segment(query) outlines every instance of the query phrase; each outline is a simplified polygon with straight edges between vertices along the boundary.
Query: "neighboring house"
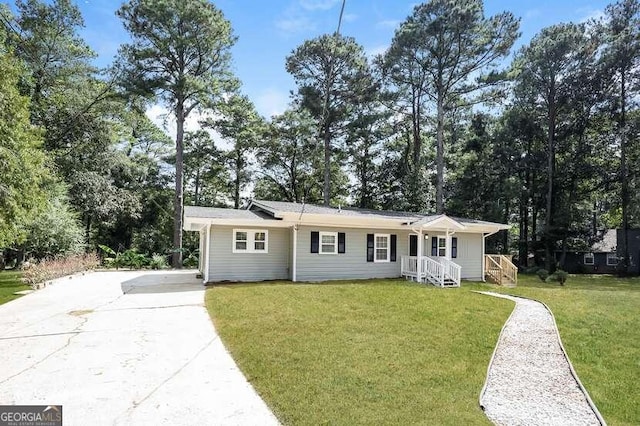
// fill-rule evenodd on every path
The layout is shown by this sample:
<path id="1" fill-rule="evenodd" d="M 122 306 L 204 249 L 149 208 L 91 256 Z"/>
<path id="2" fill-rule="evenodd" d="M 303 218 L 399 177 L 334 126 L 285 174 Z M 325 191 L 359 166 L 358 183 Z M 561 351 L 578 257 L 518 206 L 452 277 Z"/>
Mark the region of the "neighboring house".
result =
<path id="1" fill-rule="evenodd" d="M 588 251 L 570 251 L 566 253 L 563 269 L 570 273 L 609 274 L 617 273 L 617 268 L 621 254 L 623 233 L 621 229 L 609 229 L 602 232 L 601 238 L 593 244 Z M 628 231 L 629 237 L 629 273 L 634 274 L 639 274 L 640 246 L 640 229 L 632 229 Z M 556 252 L 556 261 L 560 261 L 562 254 L 561 252 Z"/>
<path id="2" fill-rule="evenodd" d="M 200 269 L 204 282 L 280 280 L 305 281 L 322 281 L 326 280 L 405 277 L 442 286 L 459 286 L 461 279 L 483 280 L 489 268 L 495 276 L 510 275 L 515 282 L 515 270 L 496 273 L 497 267 L 511 268 L 499 256 L 485 259 L 484 249 L 486 236 L 508 229 L 509 225 L 439 215 L 427 216 L 415 213 L 379 211 L 347 208 L 335 208 L 296 203 L 253 200 L 246 210 L 240 210 L 200 207 L 184 207 L 184 230 L 200 232 Z"/>

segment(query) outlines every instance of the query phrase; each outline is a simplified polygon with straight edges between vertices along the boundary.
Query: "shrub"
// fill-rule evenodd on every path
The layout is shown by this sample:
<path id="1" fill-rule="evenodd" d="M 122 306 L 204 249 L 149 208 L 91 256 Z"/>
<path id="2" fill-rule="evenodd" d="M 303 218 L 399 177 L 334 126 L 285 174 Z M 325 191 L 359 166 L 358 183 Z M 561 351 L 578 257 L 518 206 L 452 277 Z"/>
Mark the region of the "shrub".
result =
<path id="1" fill-rule="evenodd" d="M 555 281 L 559 282 L 561 286 L 563 286 L 567 280 L 568 276 L 568 274 L 566 271 L 558 269 L 551 275 L 547 278 L 547 281 Z"/>
<path id="2" fill-rule="evenodd" d="M 117 252 L 109 247 L 104 245 L 99 245 L 99 248 L 107 255 L 103 259 L 104 266 L 117 269 L 122 268 L 141 269 L 150 266 L 152 260 L 142 253 L 138 253 L 135 249 L 130 249 L 123 252 Z"/>
<path id="3" fill-rule="evenodd" d="M 539 278 L 543 281 L 546 281 L 549 276 L 549 272 L 545 269 L 538 269 L 536 273 Z"/>
<path id="4" fill-rule="evenodd" d="M 166 256 L 158 254 L 153 254 L 153 255 L 150 262 L 149 261 L 149 266 L 153 269 L 165 269 L 169 267 L 168 262 Z"/>
<path id="5" fill-rule="evenodd" d="M 71 256 L 62 258 L 46 259 L 39 261 L 29 261 L 24 263 L 23 270 L 23 281 L 27 284 L 33 286 L 44 282 L 50 280 L 83 271 L 94 269 L 100 264 L 98 257 L 94 253 Z"/>

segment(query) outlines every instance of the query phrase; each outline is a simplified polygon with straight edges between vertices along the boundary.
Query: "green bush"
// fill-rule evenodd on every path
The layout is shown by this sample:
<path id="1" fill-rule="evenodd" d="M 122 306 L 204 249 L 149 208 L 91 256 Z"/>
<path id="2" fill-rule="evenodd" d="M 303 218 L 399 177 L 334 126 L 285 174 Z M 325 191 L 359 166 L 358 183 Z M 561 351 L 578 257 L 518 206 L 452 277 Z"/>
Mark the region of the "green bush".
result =
<path id="1" fill-rule="evenodd" d="M 100 249 L 107 255 L 103 259 L 103 263 L 109 268 L 113 268 L 117 269 L 121 268 L 142 269 L 151 266 L 152 259 L 141 253 L 139 253 L 134 249 L 130 249 L 123 252 L 117 252 L 109 247 L 104 245 L 99 245 Z"/>
<path id="2" fill-rule="evenodd" d="M 568 276 L 568 274 L 566 271 L 558 269 L 551 275 L 547 278 L 547 281 L 550 282 L 556 281 L 560 283 L 561 286 L 563 286 L 567 280 Z"/>
<path id="3" fill-rule="evenodd" d="M 536 273 L 538 277 L 539 277 L 541 281 L 546 281 L 549 276 L 549 272 L 545 269 L 538 269 Z"/>
<path id="4" fill-rule="evenodd" d="M 166 256 L 158 254 L 153 254 L 153 255 L 150 262 L 149 263 L 149 267 L 151 267 L 151 269 L 165 269 L 169 267 L 168 261 Z"/>

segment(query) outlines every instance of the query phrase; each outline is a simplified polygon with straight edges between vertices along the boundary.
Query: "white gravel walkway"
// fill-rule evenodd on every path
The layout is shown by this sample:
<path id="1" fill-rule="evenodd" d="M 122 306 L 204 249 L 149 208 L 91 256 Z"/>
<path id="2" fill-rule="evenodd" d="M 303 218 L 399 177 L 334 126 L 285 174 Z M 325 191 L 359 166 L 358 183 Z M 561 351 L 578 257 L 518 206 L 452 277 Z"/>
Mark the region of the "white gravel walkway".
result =
<path id="1" fill-rule="evenodd" d="M 605 423 L 580 383 L 562 347 L 553 315 L 541 302 L 490 292 L 480 292 L 483 294 L 515 301 L 516 306 L 502 331 L 489 367 L 486 381 L 480 397 L 480 403 L 489 419 L 498 425 L 600 425 Z"/>

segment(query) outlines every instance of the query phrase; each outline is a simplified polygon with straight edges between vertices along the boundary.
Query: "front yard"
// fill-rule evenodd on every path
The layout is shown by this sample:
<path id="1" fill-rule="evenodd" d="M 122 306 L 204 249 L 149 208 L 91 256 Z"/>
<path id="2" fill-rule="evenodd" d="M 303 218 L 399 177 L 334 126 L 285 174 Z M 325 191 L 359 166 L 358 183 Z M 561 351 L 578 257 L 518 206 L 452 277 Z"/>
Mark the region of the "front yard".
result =
<path id="1" fill-rule="evenodd" d="M 13 294 L 18 291 L 31 289 L 30 287 L 25 285 L 21 282 L 22 273 L 18 271 L 0 271 L 0 305 L 17 298 L 21 296 Z"/>
<path id="2" fill-rule="evenodd" d="M 303 285 L 287 283 L 218 286 L 208 290 L 206 301 L 220 335 L 244 373 L 281 421 L 286 424 L 490 424 L 477 403 L 489 360 L 501 328 L 513 307 L 511 302 L 479 295 L 467 291 L 443 290 L 398 280 Z"/>
<path id="3" fill-rule="evenodd" d="M 464 283 L 461 289 L 439 289 L 398 280 L 309 284 L 274 283 L 216 286 L 207 291 L 206 304 L 222 339 L 249 380 L 284 424 L 490 424 L 478 406 L 478 398 L 485 376 L 488 363 L 500 330 L 513 308 L 512 302 L 476 294 L 470 290 L 489 289 L 535 298 L 548 304 L 556 315 L 563 342 L 580 377 L 608 423 L 614 425 L 637 424 L 640 414 L 639 398 L 640 366 L 640 280 L 619 280 L 610 277 L 590 278 L 571 277 L 566 287 L 541 282 L 534 277 L 520 277 L 519 288 L 503 289 L 485 284 Z"/>

